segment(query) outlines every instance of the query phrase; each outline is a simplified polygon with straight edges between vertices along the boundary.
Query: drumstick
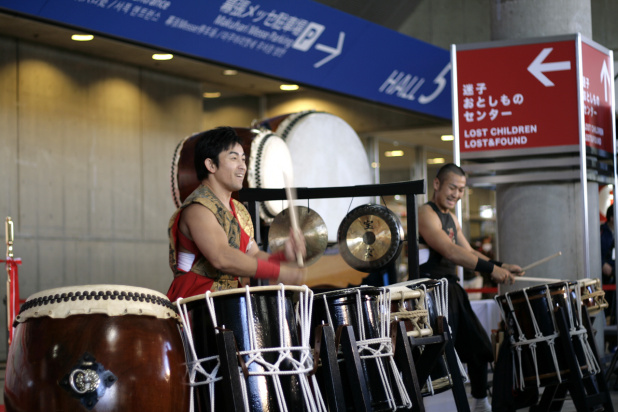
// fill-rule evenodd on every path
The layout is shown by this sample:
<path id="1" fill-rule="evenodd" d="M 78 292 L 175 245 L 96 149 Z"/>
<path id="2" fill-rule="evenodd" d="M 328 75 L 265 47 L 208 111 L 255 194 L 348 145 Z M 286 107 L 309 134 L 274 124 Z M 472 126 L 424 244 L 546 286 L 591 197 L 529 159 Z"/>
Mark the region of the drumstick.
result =
<path id="1" fill-rule="evenodd" d="M 287 200 L 288 200 L 288 206 L 290 213 L 290 220 L 294 238 L 296 244 L 299 240 L 300 233 L 299 224 L 297 219 L 295 207 L 293 203 L 294 199 L 288 174 L 284 170 L 283 174 Z M 302 254 L 296 250 L 295 253 L 296 253 L 297 263 L 299 267 L 303 267 L 304 265 Z"/>
<path id="2" fill-rule="evenodd" d="M 522 272 L 530 269 L 546 262 L 552 259 L 561 255 L 562 254 L 561 251 L 557 252 L 557 253 L 542 259 L 531 264 L 523 268 L 522 267 Z"/>
<path id="3" fill-rule="evenodd" d="M 527 282 L 536 281 L 550 283 L 561 282 L 564 280 L 551 278 L 531 277 L 521 277 L 517 276 L 513 279 L 516 281 L 529 281 Z"/>

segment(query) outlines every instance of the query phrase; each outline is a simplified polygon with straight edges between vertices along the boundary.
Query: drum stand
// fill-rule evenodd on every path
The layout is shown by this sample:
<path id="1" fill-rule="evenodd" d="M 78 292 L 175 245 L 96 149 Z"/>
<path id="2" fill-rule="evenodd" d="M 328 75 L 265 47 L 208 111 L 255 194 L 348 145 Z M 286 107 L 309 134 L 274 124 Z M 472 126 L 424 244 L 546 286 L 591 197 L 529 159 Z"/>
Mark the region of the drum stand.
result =
<path id="1" fill-rule="evenodd" d="M 560 341 L 568 362 L 569 372 L 566 377 L 566 381 L 558 384 L 545 387 L 539 404 L 530 408 L 532 412 L 551 411 L 561 411 L 565 396 L 568 390 L 578 411 L 597 411 L 614 412 L 605 377 L 602 371 L 592 376 L 580 376 L 580 368 L 570 335 L 565 313 L 566 308 L 562 305 L 555 309 L 556 320 L 560 335 Z M 601 365 L 594 340 L 589 316 L 586 307 L 582 305 L 582 320 L 587 332 L 587 338 L 597 363 Z"/>
<path id="2" fill-rule="evenodd" d="M 398 322 L 395 355 L 399 367 L 403 374 L 404 381 L 408 387 L 414 387 L 413 411 L 424 412 L 424 407 L 420 388 L 427 380 L 438 363 L 440 357 L 445 355 L 453 384 L 452 389 L 453 395 L 458 412 L 469 412 L 470 410 L 463 380 L 452 340 L 450 336 L 447 319 L 439 315 L 437 322 L 437 333 L 431 336 L 416 338 L 409 336 L 406 340 L 406 329 L 402 321 Z M 412 354 L 413 349 L 424 345 L 423 353 L 414 360 Z"/>

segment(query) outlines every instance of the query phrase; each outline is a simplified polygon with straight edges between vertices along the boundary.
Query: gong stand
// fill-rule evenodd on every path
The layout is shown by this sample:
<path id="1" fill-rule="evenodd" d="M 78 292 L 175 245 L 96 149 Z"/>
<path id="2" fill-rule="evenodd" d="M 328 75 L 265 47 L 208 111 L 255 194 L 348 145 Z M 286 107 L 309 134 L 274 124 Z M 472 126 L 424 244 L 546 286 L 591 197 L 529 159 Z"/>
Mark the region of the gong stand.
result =
<path id="1" fill-rule="evenodd" d="M 404 182 L 381 184 L 332 187 L 310 188 L 292 188 L 296 193 L 296 199 L 322 199 L 347 197 L 351 198 L 360 197 L 375 197 L 401 195 L 406 195 L 407 227 L 406 239 L 408 242 L 408 268 L 410 280 L 419 279 L 418 242 L 416 238 L 417 226 L 417 216 L 415 195 L 425 193 L 425 186 L 424 179 Z M 255 228 L 260 228 L 259 202 L 278 200 L 287 200 L 285 189 L 244 188 L 238 192 L 239 201 L 246 202 Z M 255 230 L 255 239 L 258 245 L 263 245 L 260 230 Z M 408 236 L 409 232 L 413 236 Z"/>
<path id="2" fill-rule="evenodd" d="M 561 411 L 567 390 L 570 394 L 577 411 L 590 411 L 601 410 L 608 412 L 614 411 L 606 381 L 603 371 L 591 376 L 580 376 L 580 368 L 570 334 L 566 316 L 566 304 L 560 305 L 554 310 L 560 338 L 559 340 L 567 360 L 569 371 L 566 375 L 566 381 L 545 387 L 539 403 L 529 409 L 534 412 L 549 411 Z M 587 339 L 597 363 L 601 365 L 598 355 L 590 320 L 586 306 L 582 304 L 582 321 L 587 332 Z"/>

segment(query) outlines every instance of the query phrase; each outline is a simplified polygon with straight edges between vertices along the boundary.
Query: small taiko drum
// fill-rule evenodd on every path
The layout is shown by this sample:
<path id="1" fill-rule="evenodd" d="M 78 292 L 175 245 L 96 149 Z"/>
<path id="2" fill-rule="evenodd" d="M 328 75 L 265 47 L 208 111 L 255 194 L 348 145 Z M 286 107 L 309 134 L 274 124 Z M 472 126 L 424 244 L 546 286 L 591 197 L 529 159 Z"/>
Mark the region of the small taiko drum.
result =
<path id="1" fill-rule="evenodd" d="M 527 386 L 535 385 L 539 387 L 558 384 L 566 380 L 570 371 L 567 360 L 559 339 L 571 339 L 579 367 L 578 373 L 582 376 L 593 375 L 601 371 L 587 339 L 587 331 L 583 326 L 581 309 L 582 303 L 579 294 L 580 290 L 576 282 L 560 282 L 527 288 L 506 293 L 495 298 L 502 312 L 507 334 L 511 342 L 515 363 L 514 382 L 521 391 Z M 569 330 L 569 336 L 561 336 L 554 308 L 563 307 Z"/>
<path id="2" fill-rule="evenodd" d="M 387 287 L 391 292 L 391 321 L 404 320 L 408 336 L 417 337 L 433 336 L 439 316 L 447 317 L 448 308 L 446 303 L 447 285 L 447 280 L 437 280 L 426 278 L 422 278 L 394 284 Z M 444 355 L 442 355 L 421 390 L 422 396 L 431 396 L 445 391 L 453 387 L 452 378 Z"/>
<path id="3" fill-rule="evenodd" d="M 283 115 L 262 121 L 259 125 L 273 131 L 287 143 L 295 172 L 292 186 L 304 188 L 347 186 L 373 184 L 372 172 L 366 152 L 360 139 L 351 126 L 342 119 L 332 114 L 313 111 L 305 111 Z M 370 203 L 370 199 L 366 197 L 353 198 L 311 199 L 308 204 L 301 200 L 297 201 L 315 211 L 324 219 L 329 233 L 328 240 L 331 244 L 337 241 L 337 229 L 348 211 L 358 206 Z"/>
<path id="4" fill-rule="evenodd" d="M 581 301 L 584 306 L 586 306 L 589 316 L 594 316 L 609 306 L 605 298 L 605 293 L 602 289 L 601 284 L 599 279 L 581 279 L 576 282 L 581 292 Z"/>
<path id="5" fill-rule="evenodd" d="M 127 411 L 187 411 L 189 407 L 189 388 L 186 381 L 186 363 L 177 312 L 165 295 L 149 289 L 116 285 L 86 285 L 52 289 L 36 293 L 27 299 L 15 321 L 15 337 L 8 354 L 4 398 L 7 411 L 94 411 L 98 412 Z"/>
<path id="6" fill-rule="evenodd" d="M 296 409 L 302 411 L 325 411 L 326 407 L 313 374 L 313 361 L 309 339 L 313 292 L 305 286 L 285 286 L 281 284 L 274 286 L 250 287 L 213 292 L 182 299 L 177 302 L 183 323 L 187 324 L 188 362 L 191 387 L 197 387 L 196 403 L 200 411 L 217 411 L 225 406 L 222 393 L 231 389 L 223 387 L 222 379 L 218 374 L 220 361 L 215 335 L 220 328 L 232 331 L 237 345 L 238 371 L 243 387 L 242 400 L 246 411 L 284 411 Z"/>
<path id="7" fill-rule="evenodd" d="M 247 161 L 247 178 L 244 186 L 251 188 L 285 188 L 284 172 L 293 178 L 293 169 L 289 149 L 285 142 L 277 135 L 270 130 L 250 128 L 233 128 L 242 140 L 242 145 Z M 195 147 L 197 142 L 204 132 L 200 132 L 185 138 L 178 144 L 173 156 L 171 171 L 171 184 L 172 196 L 175 204 L 178 208 L 182 203 L 200 184 L 195 171 L 194 161 Z M 287 207 L 287 201 L 269 201 L 261 203 L 260 214 L 263 219 L 270 220 Z"/>
<path id="8" fill-rule="evenodd" d="M 362 365 L 364 377 L 370 393 L 372 410 L 392 410 L 403 407 L 409 409 L 412 405 L 411 400 L 395 362 L 390 332 L 390 314 L 391 300 L 389 291 L 384 288 L 362 286 L 357 288 L 342 289 L 319 293 L 314 296 L 313 328 L 322 325 L 330 325 L 335 333 L 340 326 L 348 325 L 352 326 L 357 344 L 357 348 Z M 355 388 L 351 388 L 348 381 L 347 368 L 340 366 L 345 401 L 347 406 L 353 405 L 353 399 Z"/>

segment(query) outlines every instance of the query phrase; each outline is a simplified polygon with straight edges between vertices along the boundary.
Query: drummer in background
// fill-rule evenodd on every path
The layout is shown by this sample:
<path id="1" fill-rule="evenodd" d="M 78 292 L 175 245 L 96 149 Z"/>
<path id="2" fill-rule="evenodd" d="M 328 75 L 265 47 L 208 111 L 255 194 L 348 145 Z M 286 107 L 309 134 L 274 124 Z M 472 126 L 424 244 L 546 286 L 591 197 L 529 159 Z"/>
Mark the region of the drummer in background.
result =
<path id="1" fill-rule="evenodd" d="M 601 258 L 602 256 L 602 285 L 611 285 L 615 284 L 615 259 L 614 208 L 613 204 L 606 209 L 606 222 L 600 226 Z M 608 303 L 608 311 L 606 314 L 606 322 L 608 325 L 615 324 L 615 306 L 614 302 L 615 292 L 611 291 L 606 291 L 605 296 Z"/>
<path id="2" fill-rule="evenodd" d="M 287 284 L 297 285 L 303 281 L 306 270 L 283 262 L 295 262 L 296 253 L 306 254 L 304 239 L 301 235 L 296 243 L 291 237 L 286 241 L 285 251 L 272 255 L 260 250 L 253 238 L 254 231 L 250 215 L 244 206 L 232 197 L 232 192 L 242 189 L 247 168 L 241 140 L 232 127 L 221 127 L 204 132 L 195 145 L 195 169 L 201 185 L 191 193 L 170 219 L 168 230 L 169 240 L 169 260 L 174 278 L 166 296 L 171 300 L 198 295 L 210 290 L 215 291 L 239 287 L 238 277 L 264 279 Z"/>
<path id="3" fill-rule="evenodd" d="M 458 283 L 456 265 L 482 273 L 488 273 L 495 282 L 512 284 L 515 276 L 524 274 L 520 266 L 493 261 L 471 247 L 452 211 L 463 195 L 466 184 L 465 171 L 453 163 L 442 166 L 433 182 L 434 193 L 431 201 L 421 206 L 418 213 L 419 231 L 419 267 L 421 275 L 436 279 L 448 278 L 448 317 L 455 347 L 462 361 L 468 364 L 468 370 L 471 386 L 471 393 L 475 400 L 473 411 L 491 411 L 491 407 L 487 399 L 487 385 L 488 363 L 493 361 L 493 352 L 489 338 L 472 309 L 466 292 Z"/>

